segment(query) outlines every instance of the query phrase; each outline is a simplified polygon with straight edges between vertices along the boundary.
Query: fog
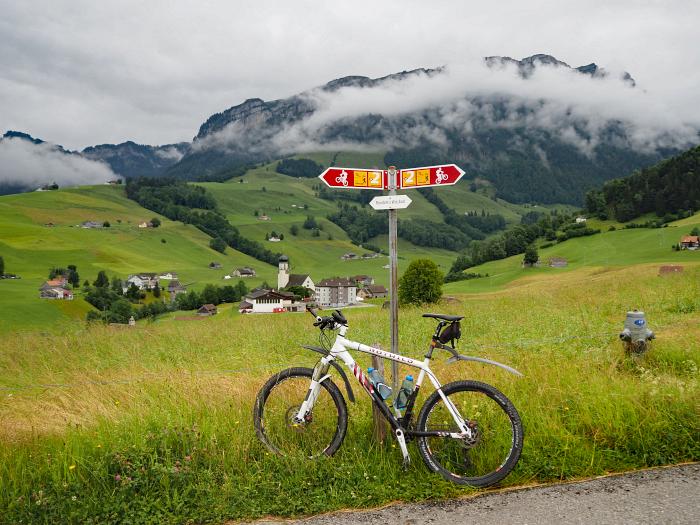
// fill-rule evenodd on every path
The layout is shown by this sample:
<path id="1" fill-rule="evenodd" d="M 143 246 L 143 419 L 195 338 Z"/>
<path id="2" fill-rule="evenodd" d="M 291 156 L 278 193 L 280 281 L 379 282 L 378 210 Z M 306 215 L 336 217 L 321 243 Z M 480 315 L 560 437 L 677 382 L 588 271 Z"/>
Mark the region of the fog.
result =
<path id="1" fill-rule="evenodd" d="M 610 140 L 607 130 L 611 122 L 624 130 L 624 136 L 616 137 L 617 145 L 641 151 L 651 151 L 661 147 L 684 148 L 699 142 L 700 106 L 687 99 L 687 104 L 678 104 L 679 100 L 667 101 L 663 95 L 623 81 L 623 71 L 606 71 L 606 75 L 592 76 L 564 67 L 539 65 L 528 78 L 523 78 L 513 64 L 488 68 L 482 60 L 444 68 L 432 74 L 419 73 L 402 79 L 391 79 L 373 87 L 345 87 L 333 92 L 317 88 L 300 95 L 315 109 L 311 116 L 279 128 L 235 123 L 205 139 L 197 148 L 233 148 L 281 154 L 322 150 L 381 150 L 396 147 L 411 147 L 428 142 L 440 146 L 447 144 L 445 130 L 469 137 L 476 123 L 483 128 L 522 128 L 550 132 L 564 142 L 572 144 L 589 156 L 602 140 Z M 324 135 L 333 124 L 379 114 L 384 116 L 368 137 L 359 141 L 325 140 Z"/>
<path id="2" fill-rule="evenodd" d="M 16 138 L 5 138 L 0 141 L 0 184 L 19 185 L 25 187 L 37 187 L 54 182 L 60 186 L 71 186 L 103 183 L 109 180 L 118 178 L 106 164 L 84 158 L 76 154 L 66 154 L 49 143 L 35 144 L 27 140 Z"/>

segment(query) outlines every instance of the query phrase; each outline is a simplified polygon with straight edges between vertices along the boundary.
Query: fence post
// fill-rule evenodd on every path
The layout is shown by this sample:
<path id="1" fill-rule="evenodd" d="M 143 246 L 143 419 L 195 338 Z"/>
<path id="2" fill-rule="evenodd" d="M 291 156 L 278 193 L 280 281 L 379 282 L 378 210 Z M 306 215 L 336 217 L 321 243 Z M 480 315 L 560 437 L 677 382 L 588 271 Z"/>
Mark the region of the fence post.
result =
<path id="1" fill-rule="evenodd" d="M 373 438 L 377 443 L 382 444 L 386 441 L 387 432 L 386 421 L 376 406 L 373 403 L 372 407 L 373 421 L 373 428 L 372 432 Z M 384 378 L 384 360 L 373 354 L 371 359 L 372 367 L 379 371 L 380 375 Z M 379 349 L 379 344 L 375 344 L 374 347 Z"/>

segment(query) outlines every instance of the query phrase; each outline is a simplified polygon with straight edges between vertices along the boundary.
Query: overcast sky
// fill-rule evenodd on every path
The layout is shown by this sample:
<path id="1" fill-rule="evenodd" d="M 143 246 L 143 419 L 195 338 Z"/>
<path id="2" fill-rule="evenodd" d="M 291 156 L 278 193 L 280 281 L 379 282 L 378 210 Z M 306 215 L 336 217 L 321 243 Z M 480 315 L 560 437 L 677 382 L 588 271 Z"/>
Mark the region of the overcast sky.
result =
<path id="1" fill-rule="evenodd" d="M 700 1 L 674 1 L 508 1 L 474 2 L 426 0 L 328 2 L 318 1 L 203 1 L 193 2 L 144 0 L 42 1 L 0 0 L 0 130 L 16 129 L 76 150 L 93 144 L 133 141 L 150 144 L 163 144 L 192 139 L 201 123 L 210 115 L 253 97 L 266 99 L 283 98 L 345 75 L 379 76 L 416 67 L 459 66 L 484 55 L 506 55 L 518 58 L 537 53 L 549 53 L 575 67 L 592 62 L 611 69 L 630 71 L 641 89 L 655 98 L 667 100 L 678 110 L 696 111 L 700 101 L 700 40 L 697 23 L 700 18 Z"/>

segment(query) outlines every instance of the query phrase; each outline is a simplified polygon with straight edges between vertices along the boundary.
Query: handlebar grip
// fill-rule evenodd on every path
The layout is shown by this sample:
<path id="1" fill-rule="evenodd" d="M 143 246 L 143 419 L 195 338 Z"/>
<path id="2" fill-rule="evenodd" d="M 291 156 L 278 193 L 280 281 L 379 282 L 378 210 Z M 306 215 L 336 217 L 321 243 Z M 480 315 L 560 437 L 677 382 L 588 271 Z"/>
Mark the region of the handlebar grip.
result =
<path id="1" fill-rule="evenodd" d="M 307 311 L 316 318 L 320 317 L 318 315 L 318 314 L 317 310 L 316 310 L 310 306 L 307 306 Z"/>

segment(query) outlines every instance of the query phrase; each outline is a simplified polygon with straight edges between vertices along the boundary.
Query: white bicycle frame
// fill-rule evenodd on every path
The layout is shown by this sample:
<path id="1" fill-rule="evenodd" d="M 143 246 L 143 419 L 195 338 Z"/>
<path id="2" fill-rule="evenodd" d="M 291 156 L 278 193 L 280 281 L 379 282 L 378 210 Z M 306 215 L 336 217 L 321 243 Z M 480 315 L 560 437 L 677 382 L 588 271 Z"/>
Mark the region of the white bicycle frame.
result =
<path id="1" fill-rule="evenodd" d="M 443 393 L 441 384 L 429 366 L 430 359 L 428 356 L 422 361 L 389 352 L 349 340 L 345 336 L 349 327 L 340 325 L 336 339 L 328 355 L 324 356 L 315 369 L 307 395 L 298 412 L 295 421 L 299 423 L 303 423 L 305 415 L 312 411 L 321 387 L 321 383 L 330 377 L 328 373 L 329 366 L 332 361 L 339 359 L 347 366 L 369 395 L 372 396 L 373 386 L 348 350 L 354 350 L 399 362 L 420 370 L 416 383 L 416 389 L 420 388 L 425 377 L 429 378 L 448 409 L 460 431 L 459 433 L 446 433 L 451 437 L 458 439 L 472 438 L 472 431 L 448 397 Z M 403 433 L 400 429 L 395 432 L 403 451 L 405 451 L 405 444 L 403 438 Z M 321 377 L 316 377 L 321 374 L 325 374 Z M 407 453 L 403 453 L 405 458 Z"/>

